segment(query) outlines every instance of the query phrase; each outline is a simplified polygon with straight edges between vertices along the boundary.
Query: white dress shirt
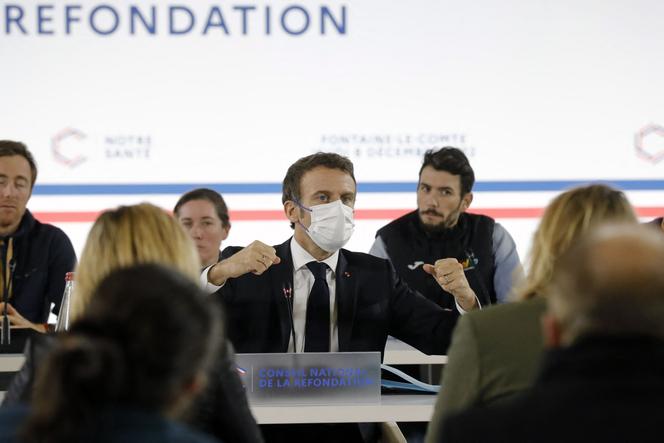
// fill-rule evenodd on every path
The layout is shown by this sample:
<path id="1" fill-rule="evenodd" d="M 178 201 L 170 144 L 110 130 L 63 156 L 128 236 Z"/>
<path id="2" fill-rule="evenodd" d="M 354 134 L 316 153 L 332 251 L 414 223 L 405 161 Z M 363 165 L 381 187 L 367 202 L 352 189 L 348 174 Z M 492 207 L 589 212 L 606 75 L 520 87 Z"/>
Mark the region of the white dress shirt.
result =
<path id="1" fill-rule="evenodd" d="M 317 260 L 302 247 L 293 237 L 290 242 L 290 246 L 294 272 L 293 277 L 293 325 L 297 347 L 294 349 L 293 336 L 289 338 L 288 352 L 304 352 L 304 342 L 306 318 L 307 301 L 315 280 L 313 275 L 305 264 Z M 321 262 L 327 264 L 326 277 L 329 289 L 330 299 L 330 351 L 335 352 L 339 351 L 337 317 L 335 272 L 340 251 L 336 252 Z M 222 288 L 208 282 L 208 273 L 212 265 L 203 270 L 201 277 L 201 283 L 206 292 L 213 293 Z"/>

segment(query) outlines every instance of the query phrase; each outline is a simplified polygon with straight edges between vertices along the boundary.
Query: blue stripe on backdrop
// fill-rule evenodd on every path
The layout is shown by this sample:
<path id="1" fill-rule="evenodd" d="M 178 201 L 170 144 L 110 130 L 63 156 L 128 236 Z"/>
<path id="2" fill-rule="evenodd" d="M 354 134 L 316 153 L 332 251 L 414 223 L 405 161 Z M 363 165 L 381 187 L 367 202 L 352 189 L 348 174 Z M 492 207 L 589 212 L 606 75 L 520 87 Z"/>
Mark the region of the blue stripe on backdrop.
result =
<path id="1" fill-rule="evenodd" d="M 33 193 L 35 195 L 135 195 L 158 194 L 181 194 L 194 188 L 205 187 L 227 194 L 248 194 L 281 193 L 281 183 L 172 183 L 170 184 L 36 184 Z M 481 192 L 527 192 L 560 191 L 574 186 L 599 182 L 609 184 L 620 189 L 629 191 L 664 190 L 664 180 L 608 180 L 587 180 L 531 181 L 480 181 L 475 184 L 474 191 Z M 416 182 L 365 182 L 358 184 L 358 192 L 390 193 L 415 191 Z"/>

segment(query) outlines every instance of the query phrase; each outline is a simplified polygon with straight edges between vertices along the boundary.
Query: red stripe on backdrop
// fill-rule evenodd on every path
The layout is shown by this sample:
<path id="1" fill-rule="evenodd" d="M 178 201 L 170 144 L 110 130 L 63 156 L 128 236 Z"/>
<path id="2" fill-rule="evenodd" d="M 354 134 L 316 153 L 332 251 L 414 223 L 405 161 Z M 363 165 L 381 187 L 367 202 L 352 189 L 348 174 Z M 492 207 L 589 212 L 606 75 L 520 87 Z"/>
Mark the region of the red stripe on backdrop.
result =
<path id="1" fill-rule="evenodd" d="M 476 208 L 469 212 L 484 214 L 497 219 L 529 219 L 541 217 L 545 208 Z M 73 212 L 51 212 L 41 211 L 33 214 L 40 222 L 52 223 L 80 222 L 85 223 L 94 221 L 101 211 Z M 262 221 L 285 220 L 285 216 L 282 210 L 237 210 L 230 212 L 230 220 L 235 221 Z M 356 220 L 389 220 L 394 219 L 412 210 L 413 209 L 359 209 L 354 212 Z M 638 217 L 659 217 L 664 215 L 664 207 L 636 207 Z"/>

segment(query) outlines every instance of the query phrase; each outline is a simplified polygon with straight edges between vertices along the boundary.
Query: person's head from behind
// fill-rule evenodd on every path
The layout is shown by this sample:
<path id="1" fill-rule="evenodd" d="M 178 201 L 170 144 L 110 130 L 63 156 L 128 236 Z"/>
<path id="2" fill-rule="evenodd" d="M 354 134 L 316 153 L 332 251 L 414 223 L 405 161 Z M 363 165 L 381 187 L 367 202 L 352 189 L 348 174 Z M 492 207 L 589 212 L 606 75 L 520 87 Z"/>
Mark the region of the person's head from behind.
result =
<path id="1" fill-rule="evenodd" d="M 214 190 L 205 188 L 200 188 L 188 192 L 181 196 L 173 210 L 175 216 L 185 229 L 194 242 L 197 249 L 203 266 L 208 266 L 217 262 L 221 242 L 227 238 L 231 227 L 227 206 L 222 196 Z"/>
<path id="2" fill-rule="evenodd" d="M 192 280 L 171 268 L 147 264 L 116 270 L 101 280 L 84 314 L 76 320 L 68 332 L 58 338 L 52 351 L 37 372 L 33 396 L 32 412 L 24 428 L 28 441 L 79 441 L 76 437 L 94 431 L 97 414 L 108 409 L 140 410 L 172 417 L 179 415 L 205 384 L 205 375 L 223 339 L 220 313 Z"/>
<path id="3" fill-rule="evenodd" d="M 604 223 L 638 223 L 633 209 L 623 192 L 602 184 L 593 184 L 572 189 L 559 194 L 547 207 L 534 234 L 529 257 L 529 269 L 526 282 L 519 292 L 521 298 L 530 298 L 536 295 L 544 296 L 553 276 L 553 268 L 559 257 L 584 235 Z"/>
<path id="4" fill-rule="evenodd" d="M 659 233 L 639 225 L 606 225 L 591 233 L 562 255 L 555 268 L 549 296 L 549 311 L 544 320 L 545 336 L 550 346 L 567 346 L 584 337 L 599 335 L 606 336 L 645 336 L 664 340 L 664 237 Z"/>
<path id="5" fill-rule="evenodd" d="M 347 158 L 337 154 L 319 152 L 300 159 L 290 166 L 283 181 L 282 198 L 285 213 L 295 231 L 295 239 L 316 258 L 327 257 L 340 248 L 348 241 L 353 230 L 353 211 L 356 195 L 356 184 L 352 162 Z"/>
<path id="6" fill-rule="evenodd" d="M 475 179 L 474 172 L 465 154 L 459 149 L 452 147 L 445 147 L 436 151 L 430 150 L 425 153 L 419 176 L 417 195 L 418 213 L 423 227 L 430 232 L 440 232 L 453 227 L 457 224 L 460 215 L 467 210 L 471 203 L 473 198 L 472 190 Z"/>
<path id="7" fill-rule="evenodd" d="M 23 143 L 7 140 L 0 140 L 0 235 L 10 235 L 17 229 L 23 216 L 34 185 L 37 177 L 37 168 L 36 163 L 31 153 Z"/>
<path id="8" fill-rule="evenodd" d="M 196 282 L 200 272 L 200 261 L 191 240 L 177 221 L 162 209 L 149 203 L 143 203 L 138 205 L 124 206 L 103 212 L 94 223 L 88 235 L 75 275 L 75 286 L 70 315 L 73 320 L 84 311 L 100 281 L 116 269 L 144 263 L 156 263 L 173 267 Z"/>

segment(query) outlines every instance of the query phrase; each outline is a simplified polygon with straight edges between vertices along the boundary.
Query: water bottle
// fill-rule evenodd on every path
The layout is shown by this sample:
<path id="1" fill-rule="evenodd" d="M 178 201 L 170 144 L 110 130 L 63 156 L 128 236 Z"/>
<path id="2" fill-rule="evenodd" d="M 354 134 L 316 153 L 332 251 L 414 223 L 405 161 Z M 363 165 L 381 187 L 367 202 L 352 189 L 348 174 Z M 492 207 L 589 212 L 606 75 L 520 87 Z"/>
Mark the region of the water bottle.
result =
<path id="1" fill-rule="evenodd" d="M 70 322 L 69 320 L 71 301 L 74 284 L 74 272 L 67 272 L 65 276 L 65 287 L 63 295 L 55 329 L 56 332 L 62 332 L 68 330 Z"/>

